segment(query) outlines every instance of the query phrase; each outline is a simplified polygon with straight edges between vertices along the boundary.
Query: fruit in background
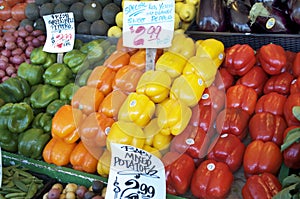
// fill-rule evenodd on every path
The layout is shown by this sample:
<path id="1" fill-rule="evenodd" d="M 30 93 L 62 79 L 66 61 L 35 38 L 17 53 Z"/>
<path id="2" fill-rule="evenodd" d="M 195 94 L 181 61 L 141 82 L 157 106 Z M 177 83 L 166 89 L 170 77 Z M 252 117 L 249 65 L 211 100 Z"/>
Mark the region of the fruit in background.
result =
<path id="1" fill-rule="evenodd" d="M 28 3 L 25 9 L 25 16 L 30 20 L 35 20 L 39 18 L 39 8 L 37 4 L 35 3 Z"/>
<path id="2" fill-rule="evenodd" d="M 91 23 L 87 21 L 83 21 L 81 22 L 77 25 L 76 33 L 77 32 L 79 34 L 90 34 L 90 31 Z"/>
<path id="3" fill-rule="evenodd" d="M 109 28 L 109 26 L 104 20 L 100 20 L 100 19 L 95 21 L 91 24 L 90 29 L 90 34 L 93 35 L 97 35 L 104 36 L 106 35 Z"/>
<path id="4" fill-rule="evenodd" d="M 117 13 L 121 11 L 120 7 L 118 6 L 114 3 L 110 3 L 108 4 L 103 8 L 102 15 L 103 20 L 109 25 L 114 25 L 115 23 L 115 18 L 117 14 Z"/>
<path id="5" fill-rule="evenodd" d="M 181 9 L 183 4 L 185 4 L 181 1 L 177 2 L 175 4 L 175 13 L 179 13 Z"/>
<path id="6" fill-rule="evenodd" d="M 69 10 L 69 6 L 61 2 L 57 4 L 56 4 L 54 8 L 54 13 L 62 13 L 70 11 Z"/>
<path id="7" fill-rule="evenodd" d="M 176 13 L 174 15 L 174 30 L 180 29 L 182 26 L 182 22 L 179 15 Z"/>
<path id="8" fill-rule="evenodd" d="M 88 3 L 84 6 L 83 11 L 83 16 L 85 20 L 91 22 L 91 23 L 101 18 L 102 14 L 102 7 L 100 3 L 94 1 L 89 3 Z"/>
<path id="9" fill-rule="evenodd" d="M 72 4 L 69 9 L 70 12 L 73 12 L 74 16 L 75 22 L 82 22 L 84 20 L 83 13 L 83 9 L 85 4 L 81 2 L 77 2 L 73 4 Z"/>
<path id="10" fill-rule="evenodd" d="M 55 4 L 51 3 L 46 3 L 42 5 L 41 6 L 39 9 L 39 14 L 41 17 L 45 15 L 53 14 L 54 10 Z"/>
<path id="11" fill-rule="evenodd" d="M 179 14 L 179 15 L 182 20 L 182 21 L 186 22 L 190 22 L 195 18 L 196 14 L 196 7 L 192 4 L 185 3 L 180 7 Z"/>
<path id="12" fill-rule="evenodd" d="M 117 13 L 115 17 L 115 22 L 118 27 L 122 28 L 123 26 L 123 12 L 122 11 L 118 13 Z"/>
<path id="13" fill-rule="evenodd" d="M 121 37 L 122 33 L 122 29 L 120 27 L 116 26 L 113 26 L 109 28 L 107 34 L 108 37 L 119 37 L 117 38 Z"/>

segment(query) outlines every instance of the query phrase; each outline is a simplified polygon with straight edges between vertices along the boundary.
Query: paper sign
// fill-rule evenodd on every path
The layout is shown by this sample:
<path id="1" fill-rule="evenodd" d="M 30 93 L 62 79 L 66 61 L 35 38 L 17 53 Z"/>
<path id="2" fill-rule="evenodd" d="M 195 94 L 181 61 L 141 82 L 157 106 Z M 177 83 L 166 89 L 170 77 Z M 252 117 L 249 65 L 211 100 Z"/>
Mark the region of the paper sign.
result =
<path id="1" fill-rule="evenodd" d="M 105 198 L 114 199 L 126 199 L 130 198 L 141 199 L 162 199 L 166 198 L 166 186 L 165 173 L 164 166 L 160 159 L 150 153 L 138 148 L 128 145 L 117 144 L 111 143 L 111 149 L 112 155 L 110 169 L 106 194 Z"/>
<path id="2" fill-rule="evenodd" d="M 128 47 L 137 48 L 163 48 L 171 46 L 171 42 L 173 37 L 174 28 L 175 0 L 163 0 L 161 1 L 124 1 L 123 16 L 123 45 Z"/>
<path id="3" fill-rule="evenodd" d="M 75 38 L 75 23 L 74 16 L 72 12 L 68 12 L 70 13 L 62 13 L 54 14 L 43 16 L 43 18 L 45 22 L 47 32 L 47 36 L 45 44 L 43 48 L 43 52 L 44 51 L 52 53 L 61 53 L 70 51 L 73 49 Z"/>

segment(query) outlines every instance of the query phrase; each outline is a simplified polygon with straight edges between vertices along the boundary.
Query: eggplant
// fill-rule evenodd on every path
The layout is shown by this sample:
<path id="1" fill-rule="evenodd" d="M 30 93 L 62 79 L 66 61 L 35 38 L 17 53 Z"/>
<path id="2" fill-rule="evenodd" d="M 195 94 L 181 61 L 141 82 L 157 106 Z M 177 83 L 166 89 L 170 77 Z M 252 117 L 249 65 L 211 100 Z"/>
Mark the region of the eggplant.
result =
<path id="1" fill-rule="evenodd" d="M 299 25 L 300 25 L 300 0 L 288 0 L 287 4 L 289 12 L 289 16 L 292 21 Z"/>
<path id="2" fill-rule="evenodd" d="M 227 1 L 227 10 L 229 18 L 228 20 L 231 31 L 236 32 L 243 32 L 241 33 L 251 32 L 250 22 L 249 18 L 249 14 L 251 7 L 251 5 L 245 1 L 241 0 L 236 0 L 234 1 Z"/>
<path id="3" fill-rule="evenodd" d="M 288 17 L 285 12 L 283 12 L 275 7 L 268 3 L 265 3 L 259 2 L 254 4 L 251 8 L 249 15 L 252 32 L 273 33 L 289 33 L 293 32 L 290 30 L 292 30 L 289 26 Z"/>
<path id="4" fill-rule="evenodd" d="M 198 30 L 202 31 L 221 32 L 226 30 L 225 9 L 225 5 L 223 1 L 224 0 L 200 0 L 200 2 L 197 11 L 196 22 L 198 29 Z"/>

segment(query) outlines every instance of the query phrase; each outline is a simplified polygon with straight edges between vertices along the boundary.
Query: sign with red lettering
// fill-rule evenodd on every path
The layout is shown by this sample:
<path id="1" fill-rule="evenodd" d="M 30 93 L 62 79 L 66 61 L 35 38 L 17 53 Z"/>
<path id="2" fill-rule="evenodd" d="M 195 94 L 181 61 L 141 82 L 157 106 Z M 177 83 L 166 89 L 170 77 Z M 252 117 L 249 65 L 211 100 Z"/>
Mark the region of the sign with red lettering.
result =
<path id="1" fill-rule="evenodd" d="M 173 37 L 174 28 L 175 0 L 163 0 L 161 1 L 124 1 L 123 16 L 123 45 L 128 47 L 139 48 L 163 48 L 171 46 L 171 42 Z"/>
<path id="2" fill-rule="evenodd" d="M 73 49 L 75 38 L 75 23 L 74 16 L 72 12 L 68 12 L 70 13 L 62 13 L 54 14 L 43 16 L 43 18 L 45 22 L 47 32 L 47 36 L 45 44 L 43 48 L 44 51 L 52 53 L 61 53 L 70 51 Z"/>

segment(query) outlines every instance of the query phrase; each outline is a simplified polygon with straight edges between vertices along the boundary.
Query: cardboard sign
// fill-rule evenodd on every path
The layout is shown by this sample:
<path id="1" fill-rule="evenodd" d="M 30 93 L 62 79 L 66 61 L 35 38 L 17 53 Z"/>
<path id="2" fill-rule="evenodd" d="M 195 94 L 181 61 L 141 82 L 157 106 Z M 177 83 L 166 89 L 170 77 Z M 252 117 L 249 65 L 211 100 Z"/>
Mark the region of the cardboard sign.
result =
<path id="1" fill-rule="evenodd" d="M 174 28 L 175 0 L 163 0 L 161 1 L 124 1 L 123 16 L 123 45 L 128 47 L 137 48 L 163 48 L 171 46 L 171 42 L 173 37 Z"/>
<path id="2" fill-rule="evenodd" d="M 166 186 L 165 173 L 164 166 L 160 159 L 148 152 L 138 148 L 128 145 L 126 145 L 111 143 L 111 149 L 112 155 L 110 169 L 106 194 L 106 198 L 115 199 L 125 199 L 129 198 L 142 199 L 161 199 L 166 198 Z"/>
<path id="3" fill-rule="evenodd" d="M 43 48 L 43 52 L 44 51 L 52 53 L 61 53 L 70 51 L 73 49 L 75 38 L 75 23 L 74 16 L 72 12 L 68 12 L 70 13 L 62 13 L 54 14 L 43 16 L 43 18 L 45 22 L 47 32 L 47 36 L 45 44 Z"/>

